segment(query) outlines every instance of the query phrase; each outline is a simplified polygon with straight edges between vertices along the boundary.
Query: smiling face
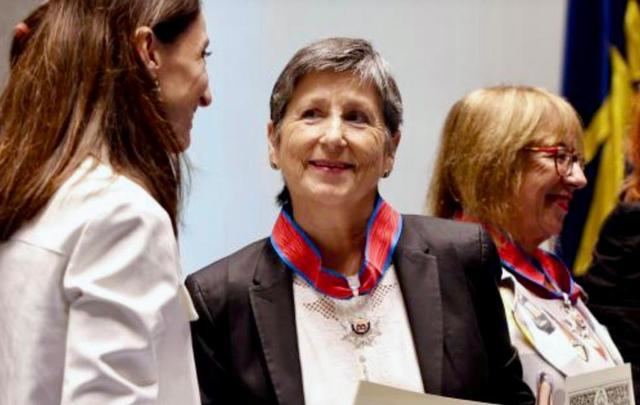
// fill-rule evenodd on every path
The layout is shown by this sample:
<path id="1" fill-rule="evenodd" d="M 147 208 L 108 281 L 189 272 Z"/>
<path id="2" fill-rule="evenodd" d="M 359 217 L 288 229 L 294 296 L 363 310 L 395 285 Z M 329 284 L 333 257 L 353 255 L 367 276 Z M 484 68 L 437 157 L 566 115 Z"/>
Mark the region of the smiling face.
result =
<path id="1" fill-rule="evenodd" d="M 520 188 L 515 200 L 515 213 L 510 231 L 517 241 L 526 246 L 535 247 L 545 240 L 560 233 L 574 191 L 585 186 L 587 182 L 581 167 L 577 164 L 573 164 L 570 176 L 561 177 L 557 174 L 553 153 L 541 152 L 528 153 L 524 151 L 525 167 Z M 576 146 L 575 137 L 569 137 L 568 141 L 557 146 L 563 146 L 570 150 L 575 150 Z"/>
<path id="2" fill-rule="evenodd" d="M 269 127 L 269 159 L 281 169 L 294 206 L 301 204 L 318 204 L 351 209 L 372 203 L 375 198 L 379 178 L 393 167 L 395 149 L 399 140 L 399 133 L 389 138 L 383 119 L 380 98 L 376 89 L 371 83 L 361 81 L 349 72 L 318 71 L 307 74 L 298 83 L 287 106 L 286 113 L 277 128 L 270 122 Z"/>
<path id="3" fill-rule="evenodd" d="M 157 49 L 159 60 L 157 71 L 157 79 L 161 91 L 160 95 L 169 119 L 179 140 L 183 150 L 189 146 L 192 123 L 195 112 L 199 106 L 206 106 L 211 103 L 212 97 L 210 92 L 205 60 L 207 53 L 208 40 L 204 18 L 201 13 L 187 30 L 178 37 L 176 41 L 169 44 L 160 43 Z"/>

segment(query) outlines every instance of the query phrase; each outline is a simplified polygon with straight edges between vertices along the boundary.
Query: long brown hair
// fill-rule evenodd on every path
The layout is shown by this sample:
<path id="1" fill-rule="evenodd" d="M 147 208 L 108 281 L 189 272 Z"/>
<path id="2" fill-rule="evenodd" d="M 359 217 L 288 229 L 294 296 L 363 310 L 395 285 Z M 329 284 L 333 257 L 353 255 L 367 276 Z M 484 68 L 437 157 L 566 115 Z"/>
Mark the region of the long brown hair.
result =
<path id="1" fill-rule="evenodd" d="M 10 65 L 13 69 L 18 59 L 22 54 L 30 37 L 32 32 L 39 27 L 43 17 L 45 14 L 48 7 L 48 2 L 45 2 L 32 11 L 20 24 L 24 27 L 19 29 L 18 25 L 11 43 L 10 52 Z"/>
<path id="2" fill-rule="evenodd" d="M 107 161 L 116 172 L 127 176 L 142 185 L 169 214 L 176 234 L 182 190 L 180 144 L 166 116 L 153 79 L 138 56 L 132 41 L 135 30 L 141 26 L 150 26 L 160 41 L 172 42 L 197 18 L 202 8 L 197 0 L 50 0 L 37 26 L 30 28 L 29 35 L 11 69 L 8 83 L 0 98 L 0 240 L 6 240 L 24 223 L 38 214 L 62 184 L 86 158 L 93 156 Z"/>

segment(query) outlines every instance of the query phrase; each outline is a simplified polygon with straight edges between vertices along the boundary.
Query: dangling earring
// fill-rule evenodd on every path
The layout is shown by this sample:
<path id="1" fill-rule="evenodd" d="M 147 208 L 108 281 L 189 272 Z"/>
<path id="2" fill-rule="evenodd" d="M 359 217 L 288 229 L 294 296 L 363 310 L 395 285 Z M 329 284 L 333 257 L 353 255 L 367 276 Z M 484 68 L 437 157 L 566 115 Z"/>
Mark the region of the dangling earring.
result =
<path id="1" fill-rule="evenodd" d="M 154 83 L 153 92 L 159 95 L 161 93 L 161 89 L 160 84 L 157 78 L 154 78 Z"/>

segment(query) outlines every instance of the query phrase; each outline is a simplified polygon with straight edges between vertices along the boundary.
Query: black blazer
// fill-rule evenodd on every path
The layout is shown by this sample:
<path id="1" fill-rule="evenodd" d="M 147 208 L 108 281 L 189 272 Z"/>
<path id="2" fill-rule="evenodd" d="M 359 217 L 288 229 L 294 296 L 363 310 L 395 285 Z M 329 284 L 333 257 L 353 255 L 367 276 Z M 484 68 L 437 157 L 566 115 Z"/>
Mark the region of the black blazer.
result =
<path id="1" fill-rule="evenodd" d="M 403 230 L 393 260 L 409 319 L 424 387 L 427 393 L 491 402 L 514 404 L 534 404 L 533 396 L 521 378 L 521 364 L 510 343 L 503 307 L 497 287 L 500 271 L 499 260 L 494 246 L 480 226 L 420 216 L 403 216 Z M 281 262 L 267 239 L 263 239 L 189 276 L 186 282 L 200 317 L 192 326 L 195 357 L 203 404 L 264 404 L 297 405 L 304 404 L 304 399 L 293 304 L 292 273 Z"/>
<path id="2" fill-rule="evenodd" d="M 594 252 L 593 261 L 585 277 L 578 280 L 589 295 L 588 306 L 598 321 L 607 327 L 614 342 L 620 351 L 624 360 L 632 364 L 636 402 L 640 401 L 640 203 L 619 203 L 604 223 Z"/>

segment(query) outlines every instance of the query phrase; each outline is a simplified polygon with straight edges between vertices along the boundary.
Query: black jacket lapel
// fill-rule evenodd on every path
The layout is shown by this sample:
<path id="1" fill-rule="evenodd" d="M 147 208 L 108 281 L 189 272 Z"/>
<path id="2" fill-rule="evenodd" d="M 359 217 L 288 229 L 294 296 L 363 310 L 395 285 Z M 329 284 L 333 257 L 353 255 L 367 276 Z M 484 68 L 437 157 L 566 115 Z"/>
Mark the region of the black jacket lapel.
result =
<path id="1" fill-rule="evenodd" d="M 435 257 L 426 253 L 428 249 L 426 246 L 417 247 L 410 233 L 403 233 L 396 251 L 394 262 L 402 292 L 408 317 L 411 327 L 424 387 L 426 392 L 433 394 L 441 394 L 442 388 L 442 371 L 444 350 L 443 341 L 443 322 L 442 301 L 439 282 L 438 265 Z"/>
<path id="2" fill-rule="evenodd" d="M 292 280 L 291 274 L 282 264 L 273 251 L 270 245 L 264 248 L 270 250 L 258 264 L 256 270 L 254 279 L 256 284 L 250 290 L 250 300 L 270 376 L 278 401 L 280 405 L 297 405 L 304 404 L 304 398 L 294 310 Z"/>

